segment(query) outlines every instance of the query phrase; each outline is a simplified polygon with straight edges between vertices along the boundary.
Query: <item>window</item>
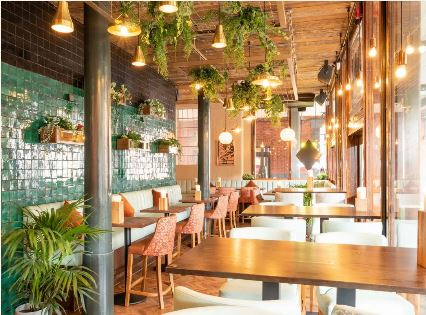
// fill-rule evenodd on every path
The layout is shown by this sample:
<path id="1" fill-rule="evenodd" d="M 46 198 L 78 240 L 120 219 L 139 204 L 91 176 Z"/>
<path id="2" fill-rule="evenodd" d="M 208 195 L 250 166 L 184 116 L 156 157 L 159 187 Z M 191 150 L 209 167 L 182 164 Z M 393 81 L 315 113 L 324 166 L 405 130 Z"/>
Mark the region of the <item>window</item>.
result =
<path id="1" fill-rule="evenodd" d="M 198 109 L 177 109 L 177 119 L 176 123 L 177 133 L 177 138 L 182 146 L 182 153 L 181 157 L 177 160 L 177 165 L 197 165 L 198 159 Z"/>

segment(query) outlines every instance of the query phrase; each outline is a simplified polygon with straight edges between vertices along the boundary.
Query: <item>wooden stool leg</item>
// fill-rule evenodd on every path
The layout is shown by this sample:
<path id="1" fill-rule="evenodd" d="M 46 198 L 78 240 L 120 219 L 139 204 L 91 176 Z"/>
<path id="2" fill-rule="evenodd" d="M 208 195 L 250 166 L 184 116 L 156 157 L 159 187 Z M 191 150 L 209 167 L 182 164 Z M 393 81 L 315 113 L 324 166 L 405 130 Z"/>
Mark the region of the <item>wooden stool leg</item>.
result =
<path id="1" fill-rule="evenodd" d="M 148 267 L 148 258 L 147 256 L 143 256 L 143 274 L 142 287 L 142 291 L 145 291 L 146 280 Z"/>
<path id="2" fill-rule="evenodd" d="M 164 309 L 164 305 L 163 292 L 162 284 L 161 265 L 161 256 L 157 256 L 156 274 L 157 278 L 157 283 L 158 297 L 160 308 L 160 309 Z"/>
<path id="3" fill-rule="evenodd" d="M 193 249 L 195 246 L 195 233 L 192 233 L 191 236 L 191 243 Z"/>
<path id="4" fill-rule="evenodd" d="M 132 285 L 131 280 L 132 282 L 132 277 L 133 259 L 133 254 L 129 254 L 128 256 L 127 273 L 127 281 L 125 295 L 125 306 L 128 307 L 130 302 L 130 292 Z"/>

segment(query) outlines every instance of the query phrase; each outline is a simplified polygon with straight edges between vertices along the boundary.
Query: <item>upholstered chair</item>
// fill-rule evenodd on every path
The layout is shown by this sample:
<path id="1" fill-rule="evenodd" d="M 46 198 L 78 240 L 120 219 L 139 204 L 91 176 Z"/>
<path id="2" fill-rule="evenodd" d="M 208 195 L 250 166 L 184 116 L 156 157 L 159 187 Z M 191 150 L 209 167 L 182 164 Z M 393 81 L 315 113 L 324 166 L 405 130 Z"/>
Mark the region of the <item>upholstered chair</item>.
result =
<path id="1" fill-rule="evenodd" d="M 211 224 L 213 223 L 218 225 L 219 233 L 219 237 L 226 237 L 225 220 L 226 214 L 227 216 L 228 202 L 229 197 L 225 195 L 218 197 L 218 201 L 214 210 L 205 213 L 205 217 L 210 220 L 209 221 L 208 231 L 210 232 L 211 230 Z"/>
<path id="2" fill-rule="evenodd" d="M 204 219 L 205 203 L 200 203 L 202 204 L 197 204 L 192 206 L 189 218 L 187 221 L 183 221 L 177 224 L 176 228 L 177 240 L 177 251 L 174 255 L 174 257 L 180 255 L 181 249 L 181 239 L 183 234 L 191 235 L 191 241 L 192 247 L 195 247 L 197 237 L 197 244 L 201 243 L 201 236 L 203 228 L 204 223 Z"/>
<path id="3" fill-rule="evenodd" d="M 229 195 L 228 210 L 227 208 L 230 223 L 230 227 L 231 229 L 237 227 L 237 213 L 238 207 L 239 193 L 237 192 L 231 192 L 230 197 Z"/>
<path id="4" fill-rule="evenodd" d="M 128 249 L 127 282 L 125 302 L 125 306 L 129 306 L 130 298 L 130 294 L 142 295 L 151 297 L 156 296 L 158 297 L 160 309 L 164 309 L 164 301 L 163 296 L 172 290 L 173 294 L 173 275 L 169 273 L 169 278 L 170 282 L 164 290 L 161 274 L 161 260 L 162 256 L 169 256 L 169 262 L 171 262 L 174 245 L 175 232 L 176 228 L 176 215 L 160 218 L 157 222 L 155 232 L 151 238 L 144 239 L 131 245 Z M 148 257 L 156 257 L 157 292 L 156 293 L 144 291 L 147 277 L 147 267 Z M 133 263 L 135 254 L 143 257 L 143 276 L 133 282 Z M 133 287 L 142 283 L 141 290 L 137 290 Z"/>

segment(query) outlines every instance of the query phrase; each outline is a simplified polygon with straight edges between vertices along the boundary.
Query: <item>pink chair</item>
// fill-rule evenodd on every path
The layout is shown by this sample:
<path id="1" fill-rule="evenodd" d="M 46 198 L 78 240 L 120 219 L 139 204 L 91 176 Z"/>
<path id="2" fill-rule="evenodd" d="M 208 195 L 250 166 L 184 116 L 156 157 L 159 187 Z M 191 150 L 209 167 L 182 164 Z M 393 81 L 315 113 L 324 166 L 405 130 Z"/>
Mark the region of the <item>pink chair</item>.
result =
<path id="1" fill-rule="evenodd" d="M 176 229 L 176 233 L 178 236 L 177 247 L 177 251 L 174 255 L 174 257 L 180 255 L 181 251 L 181 240 L 182 234 L 191 234 L 192 247 L 195 247 L 195 239 L 197 235 L 198 244 L 201 243 L 201 234 L 203 229 L 204 219 L 204 215 L 205 203 L 200 203 L 202 204 L 197 204 L 192 206 L 190 215 L 188 220 L 177 224 Z"/>
<path id="2" fill-rule="evenodd" d="M 236 218 L 237 214 L 239 197 L 239 193 L 237 192 L 231 192 L 230 197 L 229 195 L 228 209 L 227 209 L 230 221 L 230 225 L 231 229 L 237 227 L 237 222 Z"/>
<path id="3" fill-rule="evenodd" d="M 220 196 L 217 203 L 216 207 L 213 211 L 207 212 L 205 214 L 205 218 L 210 219 L 209 222 L 209 226 L 208 230 L 210 231 L 211 229 L 211 225 L 212 221 L 217 222 L 219 230 L 219 237 L 226 237 L 225 221 L 226 213 L 227 215 L 228 203 L 228 196 Z"/>
<path id="4" fill-rule="evenodd" d="M 169 273 L 170 284 L 163 290 L 163 286 L 161 274 L 161 257 L 168 255 L 170 264 L 172 261 L 172 254 L 174 246 L 174 242 L 176 226 L 176 215 L 160 218 L 157 222 L 155 232 L 151 238 L 144 239 L 131 245 L 128 249 L 127 281 L 125 301 L 125 306 L 129 306 L 130 298 L 130 294 L 143 295 L 153 297 L 158 296 L 160 308 L 164 310 L 164 302 L 163 295 L 171 291 L 173 295 L 174 288 L 173 275 Z M 147 275 L 147 262 L 149 256 L 157 257 L 156 263 L 157 279 L 157 293 L 149 292 L 145 291 L 145 286 Z M 139 255 L 143 257 L 143 276 L 132 283 L 133 259 L 133 255 Z M 132 288 L 141 283 L 142 282 L 141 290 L 136 290 Z"/>
<path id="5" fill-rule="evenodd" d="M 242 187 L 241 190 L 241 195 L 239 199 L 239 204 L 241 204 L 241 211 L 244 211 L 246 205 L 250 205 L 259 203 L 256 196 L 260 193 L 258 187 Z M 244 222 L 244 218 L 242 218 L 242 222 Z M 239 217 L 239 212 L 238 215 Z"/>
<path id="6" fill-rule="evenodd" d="M 216 194 L 223 195 L 225 195 L 229 197 L 230 193 L 235 191 L 236 189 L 232 187 L 219 187 L 218 189 L 217 187 Z"/>

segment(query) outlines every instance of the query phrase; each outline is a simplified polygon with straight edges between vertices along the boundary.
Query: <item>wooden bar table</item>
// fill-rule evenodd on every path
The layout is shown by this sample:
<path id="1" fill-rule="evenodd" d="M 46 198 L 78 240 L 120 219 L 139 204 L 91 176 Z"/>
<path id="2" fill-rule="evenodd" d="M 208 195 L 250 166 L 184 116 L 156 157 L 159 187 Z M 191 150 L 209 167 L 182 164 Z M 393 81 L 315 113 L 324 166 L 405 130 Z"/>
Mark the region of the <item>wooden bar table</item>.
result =
<path id="1" fill-rule="evenodd" d="M 167 267 L 167 272 L 175 274 L 215 277 L 262 281 L 263 285 L 262 294 L 263 300 L 273 300 L 279 298 L 279 283 L 288 283 L 308 285 L 337 287 L 337 304 L 342 304 L 355 306 L 356 289 L 374 290 L 418 294 L 426 294 L 426 269 L 417 265 L 417 249 L 391 247 L 309 243 L 301 242 L 222 238 L 221 238 L 210 238 L 184 254 Z"/>
<path id="2" fill-rule="evenodd" d="M 241 213 L 245 216 L 264 216 L 283 217 L 318 218 L 324 219 L 333 218 L 344 218 L 367 219 L 381 219 L 381 213 L 377 211 L 356 211 L 356 207 L 338 206 L 304 206 L 286 205 L 282 206 L 276 205 L 269 205 L 266 204 L 262 205 L 251 205 Z"/>
<path id="3" fill-rule="evenodd" d="M 113 223 L 111 227 L 119 227 L 124 228 L 124 259 L 125 263 L 124 268 L 124 288 L 126 288 L 127 280 L 127 269 L 128 251 L 128 247 L 132 244 L 131 235 L 131 228 L 143 228 L 156 223 L 158 219 L 154 217 L 125 217 L 123 223 Z M 125 292 L 114 294 L 114 304 L 124 306 L 125 296 Z M 136 304 L 144 301 L 147 297 L 136 295 L 130 295 L 130 304 Z"/>
<path id="4" fill-rule="evenodd" d="M 206 209 L 210 210 L 218 198 L 213 196 L 213 197 L 208 198 L 200 200 L 195 200 L 195 198 L 185 198 L 178 201 L 182 203 L 197 204 L 203 203 L 206 205 Z"/>

